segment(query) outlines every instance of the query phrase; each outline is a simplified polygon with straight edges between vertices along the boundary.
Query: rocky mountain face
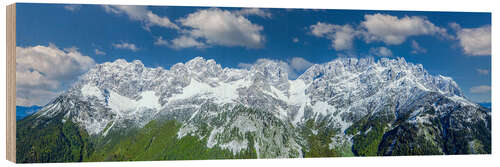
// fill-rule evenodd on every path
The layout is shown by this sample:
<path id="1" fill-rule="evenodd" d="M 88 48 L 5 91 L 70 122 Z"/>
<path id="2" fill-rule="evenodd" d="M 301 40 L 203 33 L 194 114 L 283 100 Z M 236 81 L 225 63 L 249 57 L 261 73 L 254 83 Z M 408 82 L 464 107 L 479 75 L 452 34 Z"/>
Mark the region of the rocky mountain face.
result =
<path id="1" fill-rule="evenodd" d="M 324 64 L 313 65 L 295 80 L 289 80 L 285 62 L 267 60 L 261 61 L 246 69 L 223 68 L 213 60 L 197 57 L 185 63 L 176 64 L 169 69 L 145 67 L 140 61 L 128 62 L 122 59 L 98 65 L 82 76 L 73 87 L 43 107 L 39 112 L 18 122 L 18 149 L 17 156 L 19 162 L 49 162 L 72 161 L 185 159 L 311 157 L 397 155 L 454 154 L 491 153 L 491 114 L 489 110 L 466 99 L 457 84 L 450 77 L 430 75 L 420 64 L 407 63 L 404 58 L 375 60 L 371 58 L 358 59 L 352 58 L 340 58 Z M 58 142 L 59 147 L 45 146 L 27 139 L 43 136 L 43 142 Z M 204 153 L 194 157 L 183 156 L 183 151 L 197 151 Z M 59 131 L 54 134 L 28 133 L 34 131 L 43 131 L 49 129 Z M 186 144 L 203 146 L 203 150 L 194 150 Z M 60 156 L 69 153 L 74 156 Z M 170 141 L 172 145 L 164 142 Z"/>

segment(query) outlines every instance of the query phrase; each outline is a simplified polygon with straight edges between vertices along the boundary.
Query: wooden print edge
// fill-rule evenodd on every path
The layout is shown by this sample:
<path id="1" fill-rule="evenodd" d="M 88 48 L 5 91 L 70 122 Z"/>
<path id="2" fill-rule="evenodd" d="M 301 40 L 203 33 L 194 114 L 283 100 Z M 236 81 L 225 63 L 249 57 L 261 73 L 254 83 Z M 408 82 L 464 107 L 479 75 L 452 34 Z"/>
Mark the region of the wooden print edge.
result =
<path id="1" fill-rule="evenodd" d="M 16 100 L 16 73 L 15 69 L 16 63 L 16 4 L 12 4 L 7 6 L 6 11 L 6 38 L 7 36 L 6 45 L 6 59 L 6 74 L 7 78 L 6 97 L 7 101 L 6 106 L 6 120 L 7 126 L 6 133 L 6 159 L 10 161 L 16 163 L 16 111 L 15 106 Z"/>

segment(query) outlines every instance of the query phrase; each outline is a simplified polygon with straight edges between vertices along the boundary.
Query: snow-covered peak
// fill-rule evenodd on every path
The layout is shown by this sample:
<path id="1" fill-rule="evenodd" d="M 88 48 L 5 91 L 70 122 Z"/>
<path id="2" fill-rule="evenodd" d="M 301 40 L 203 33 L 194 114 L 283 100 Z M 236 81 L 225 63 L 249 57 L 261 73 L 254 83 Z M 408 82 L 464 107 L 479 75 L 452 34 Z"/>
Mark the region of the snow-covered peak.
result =
<path id="1" fill-rule="evenodd" d="M 97 66 L 91 69 L 85 74 L 80 78 L 85 79 L 87 79 L 84 77 L 89 77 L 97 75 L 108 74 L 120 75 L 128 73 L 140 73 L 144 71 L 145 70 L 150 70 L 139 60 L 135 60 L 131 62 L 129 62 L 124 59 L 118 59 L 113 62 L 106 62 L 101 64 L 95 65 Z"/>
<path id="2" fill-rule="evenodd" d="M 290 70 L 288 66 L 285 62 L 266 59 L 259 59 L 250 69 L 250 71 L 256 73 L 260 73 L 266 77 L 268 79 L 275 80 L 288 79 L 288 71 Z"/>
<path id="3" fill-rule="evenodd" d="M 464 97 L 464 95 L 458 85 L 452 78 L 440 75 L 439 75 L 437 80 L 436 78 L 436 83 L 439 89 L 440 90 L 448 95 L 456 95 L 460 97 Z"/>
<path id="4" fill-rule="evenodd" d="M 186 62 L 185 65 L 190 67 L 194 67 L 207 64 L 207 60 L 205 58 L 201 57 L 196 57 Z"/>
<path id="5" fill-rule="evenodd" d="M 408 80 L 407 84 L 403 84 L 398 86 L 410 86 L 417 87 L 424 90 L 438 92 L 450 96 L 455 96 L 463 97 L 463 94 L 457 84 L 450 77 L 436 76 L 431 75 L 423 68 L 422 64 L 415 64 L 409 63 L 403 58 L 392 59 L 382 58 L 375 62 L 373 58 L 363 58 L 359 59 L 353 58 L 341 58 L 319 65 L 313 65 L 302 74 L 298 79 L 302 79 L 307 83 L 327 82 L 331 85 L 337 83 L 360 85 L 387 85 L 397 81 Z"/>
<path id="6" fill-rule="evenodd" d="M 106 62 L 102 64 L 99 65 L 99 66 L 107 68 L 119 68 L 136 67 L 144 67 L 144 64 L 139 60 L 134 60 L 130 62 L 124 59 L 118 59 L 112 62 Z"/>
<path id="7" fill-rule="evenodd" d="M 207 60 L 202 57 L 197 57 L 185 63 L 185 67 L 192 73 L 203 78 L 206 77 L 218 77 L 222 73 L 222 69 L 220 64 L 217 64 L 213 59 L 209 59 Z"/>
<path id="8" fill-rule="evenodd" d="M 435 76 L 429 74 L 422 65 L 409 63 L 403 58 L 391 59 L 383 58 L 377 61 L 372 58 L 339 58 L 326 63 L 313 65 L 296 80 L 288 80 L 289 65 L 282 61 L 263 59 L 245 69 L 223 68 L 213 60 L 198 57 L 184 63 L 177 63 L 169 69 L 145 67 L 140 61 L 128 62 L 122 59 L 98 65 L 82 76 L 75 86 L 42 108 L 35 116 L 49 118 L 64 123 L 70 121 L 77 123 L 91 135 L 114 136 L 110 135 L 123 130 L 143 127 L 152 120 L 177 120 L 183 125 L 177 134 L 179 139 L 187 135 L 206 139 L 208 148 L 217 147 L 231 151 L 235 155 L 248 148 L 254 147 L 258 156 L 267 157 L 269 151 L 281 156 L 301 156 L 301 142 L 295 142 L 296 137 L 301 137 L 302 127 L 310 128 L 305 124 L 311 120 L 316 124 L 310 130 L 315 135 L 324 132 L 317 128 L 335 132 L 329 147 L 340 146 L 349 148 L 353 138 L 352 134 L 345 133 L 349 127 L 364 118 L 391 126 L 395 123 L 407 120 L 411 124 L 431 123 L 440 121 L 430 121 L 431 118 L 447 119 L 452 125 L 482 125 L 484 124 L 463 124 L 448 116 L 455 116 L 461 120 L 485 120 L 489 115 L 480 113 L 477 105 L 464 98 L 459 88 L 452 78 L 439 75 Z M 379 129 L 371 124 L 364 124 L 357 134 L 368 135 L 373 128 Z M 251 133 L 254 141 L 243 137 Z"/>
<path id="9" fill-rule="evenodd" d="M 158 92 L 159 87 L 163 80 L 169 77 L 168 71 L 161 68 L 151 68 L 145 67 L 142 61 L 136 60 L 129 62 L 123 59 L 118 59 L 113 62 L 108 62 L 97 65 L 79 78 L 75 85 L 68 91 L 71 93 L 76 92 L 86 85 L 91 85 L 103 91 L 113 91 L 118 93 L 123 96 L 133 99 L 136 99 L 140 98 L 140 92 L 149 90 Z"/>
<path id="10" fill-rule="evenodd" d="M 385 108 L 371 108 L 372 104 L 385 103 L 397 104 L 398 107 L 404 107 L 412 104 L 423 96 L 433 93 L 448 97 L 463 104 L 468 104 L 456 83 L 449 77 L 430 75 L 422 66 L 406 62 L 404 58 L 375 60 L 371 58 L 358 59 L 354 58 L 339 58 L 323 64 L 316 64 L 307 69 L 297 80 L 288 80 L 289 65 L 284 62 L 264 59 L 245 69 L 223 68 L 213 60 L 197 57 L 185 63 L 177 63 L 169 69 L 145 67 L 140 61 L 128 62 L 122 59 L 98 65 L 80 77 L 79 81 L 67 93 L 69 97 L 84 101 L 88 101 L 95 106 L 110 109 L 102 118 L 92 118 L 84 116 L 77 116 L 78 121 L 89 124 L 88 128 L 100 132 L 108 123 L 97 124 L 92 121 L 105 119 L 110 122 L 117 122 L 113 118 L 131 120 L 141 125 L 159 114 L 167 112 L 190 105 L 194 102 L 211 102 L 217 104 L 235 103 L 271 112 L 281 119 L 286 120 L 290 119 L 295 124 L 300 123 L 306 117 L 313 117 L 305 111 L 311 110 L 315 113 L 323 116 L 330 115 L 336 111 L 358 114 L 367 113 L 369 107 L 373 111 L 381 111 Z M 93 109 L 79 114 L 93 115 Z M 341 129 L 347 128 L 348 123 L 344 123 Z M 335 119 L 341 120 L 340 114 Z"/>
<path id="11" fill-rule="evenodd" d="M 165 103 L 172 94 L 181 93 L 182 89 L 190 84 L 193 79 L 214 87 L 226 83 L 242 80 L 252 82 L 255 88 L 261 88 L 265 90 L 270 90 L 272 86 L 286 95 L 294 90 L 290 90 L 290 81 L 288 77 L 289 66 L 285 62 L 266 59 L 261 59 L 247 69 L 223 68 L 212 59 L 207 60 L 202 57 L 197 57 L 184 63 L 177 63 L 168 70 L 160 68 L 149 68 L 137 60 L 129 62 L 123 59 L 119 59 L 113 62 L 109 62 L 98 65 L 80 78 L 75 88 L 79 89 L 88 82 L 100 89 L 112 90 L 119 93 L 123 96 L 135 99 L 139 97 L 141 91 L 152 90 L 162 95 L 161 100 Z M 372 58 L 338 58 L 326 63 L 313 65 L 304 72 L 297 80 L 303 80 L 306 85 L 310 85 L 306 92 L 312 96 L 318 95 L 325 99 L 324 94 L 337 95 L 341 92 L 358 92 L 367 96 L 376 91 L 384 88 L 399 89 L 404 87 L 409 89 L 416 88 L 423 91 L 436 92 L 448 96 L 457 96 L 463 98 L 463 94 L 457 84 L 449 77 L 430 75 L 421 64 L 408 63 L 404 58 L 391 59 L 385 58 L 376 61 Z"/>
<path id="12" fill-rule="evenodd" d="M 256 83 L 267 85 L 268 84 L 275 86 L 278 89 L 283 91 L 289 88 L 289 84 L 288 73 L 290 70 L 288 64 L 282 61 L 278 61 L 266 59 L 259 59 L 258 61 L 249 68 L 250 75 L 252 80 Z"/>

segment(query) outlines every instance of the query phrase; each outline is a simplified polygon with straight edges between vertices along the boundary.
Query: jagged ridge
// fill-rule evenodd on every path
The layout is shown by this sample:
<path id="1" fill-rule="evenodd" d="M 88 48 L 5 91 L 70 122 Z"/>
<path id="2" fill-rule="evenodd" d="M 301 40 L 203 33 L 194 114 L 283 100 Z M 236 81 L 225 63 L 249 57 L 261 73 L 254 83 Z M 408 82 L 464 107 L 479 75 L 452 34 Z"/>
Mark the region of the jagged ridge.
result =
<path id="1" fill-rule="evenodd" d="M 152 120 L 163 119 L 173 119 L 183 124 L 178 134 L 179 138 L 189 135 L 207 140 L 207 148 L 217 147 L 230 150 L 235 154 L 252 147 L 256 150 L 258 157 L 302 157 L 313 150 L 312 145 L 304 134 L 317 135 L 317 130 L 307 123 L 312 121 L 315 127 L 327 132 L 328 149 L 339 149 L 344 151 L 355 143 L 359 143 L 358 136 L 372 132 L 377 132 L 379 140 L 377 145 L 398 136 L 391 135 L 381 136 L 387 132 L 405 127 L 417 127 L 416 136 L 422 136 L 428 140 L 438 140 L 440 134 L 446 139 L 447 128 L 470 129 L 472 124 L 484 124 L 487 132 L 490 128 L 489 122 L 490 116 L 483 108 L 467 100 L 456 83 L 449 77 L 431 75 L 419 64 L 407 63 L 404 58 L 392 59 L 383 58 L 376 62 L 373 58 L 340 58 L 324 64 L 313 65 L 295 80 L 289 80 L 286 66 L 282 62 L 269 60 L 260 61 L 246 69 L 223 68 L 214 61 L 198 57 L 184 63 L 177 63 L 169 69 L 145 67 L 140 61 L 127 62 L 122 59 L 98 65 L 82 76 L 73 87 L 47 105 L 34 116 L 38 118 L 64 114 L 62 122 L 69 121 L 75 122 L 93 136 L 105 136 L 111 131 L 130 128 L 142 128 Z M 459 153 L 446 150 L 447 138 L 445 142 L 431 142 L 433 147 L 440 148 L 435 153 Z M 473 135 L 465 138 L 470 142 L 487 146 L 488 139 L 479 139 Z M 268 121 L 274 122 L 272 126 L 280 132 L 272 137 L 266 132 L 270 130 Z M 424 127 L 439 127 L 435 135 L 429 136 Z M 383 155 L 393 153 L 394 144 L 386 145 Z M 460 123 L 451 125 L 459 127 L 442 127 L 455 118 Z M 242 110 L 255 111 L 250 114 L 230 114 Z M 354 154 L 361 155 L 358 151 L 366 148 L 353 148 Z M 376 120 L 381 124 L 366 123 Z M 247 134 L 252 136 L 250 142 Z M 283 145 L 275 145 L 277 141 Z M 283 129 L 296 129 L 290 131 Z"/>

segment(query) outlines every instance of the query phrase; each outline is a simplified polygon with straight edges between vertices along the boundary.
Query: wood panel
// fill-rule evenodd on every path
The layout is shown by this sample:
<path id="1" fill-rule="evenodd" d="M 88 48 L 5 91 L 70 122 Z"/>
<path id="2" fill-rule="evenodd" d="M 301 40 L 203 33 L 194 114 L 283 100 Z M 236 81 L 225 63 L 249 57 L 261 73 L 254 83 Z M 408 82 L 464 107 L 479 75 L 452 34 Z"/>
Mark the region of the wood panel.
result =
<path id="1" fill-rule="evenodd" d="M 6 100 L 7 98 L 6 109 L 6 120 L 7 126 L 6 135 L 7 139 L 6 140 L 6 159 L 13 162 L 16 162 L 16 111 L 15 107 L 16 99 L 16 73 L 15 69 L 16 63 L 16 5 L 12 4 L 7 6 L 6 15 L 6 19 L 7 23 L 6 32 L 7 39 L 6 44 L 7 44 L 6 49 L 7 53 L 6 54 L 7 59 L 6 61 L 7 67 L 6 71 L 7 81 Z"/>

